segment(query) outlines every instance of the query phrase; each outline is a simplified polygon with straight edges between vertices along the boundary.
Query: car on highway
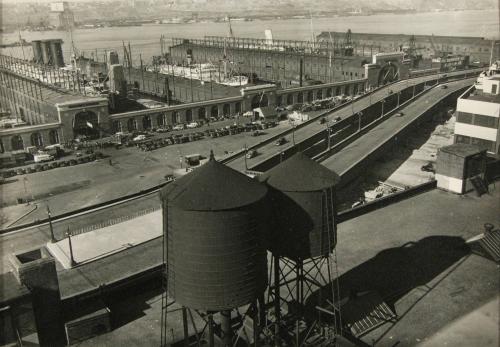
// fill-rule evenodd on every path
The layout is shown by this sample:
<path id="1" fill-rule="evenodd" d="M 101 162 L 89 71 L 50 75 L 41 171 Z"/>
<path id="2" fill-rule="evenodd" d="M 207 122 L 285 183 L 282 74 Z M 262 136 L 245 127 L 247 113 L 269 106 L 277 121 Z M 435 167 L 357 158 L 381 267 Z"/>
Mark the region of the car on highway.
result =
<path id="1" fill-rule="evenodd" d="M 434 164 L 431 162 L 430 162 L 425 165 L 424 164 L 421 168 L 421 171 L 428 172 L 436 173 L 435 172 Z"/>
<path id="2" fill-rule="evenodd" d="M 264 133 L 258 130 L 257 130 L 253 132 L 252 135 L 252 136 L 256 137 L 254 136 L 259 136 Z"/>
<path id="3" fill-rule="evenodd" d="M 247 160 L 248 159 L 251 159 L 258 155 L 258 152 L 255 150 L 249 150 L 246 155 Z"/>
<path id="4" fill-rule="evenodd" d="M 401 117 L 404 116 L 404 112 L 398 112 L 394 115 L 397 117 Z"/>
<path id="5" fill-rule="evenodd" d="M 321 117 L 318 122 L 320 123 L 318 124 L 322 124 L 326 123 L 326 118 L 325 117 Z"/>
<path id="6" fill-rule="evenodd" d="M 276 146 L 280 146 L 284 144 L 285 142 L 286 144 L 286 141 L 284 137 L 282 137 L 278 139 L 275 143 Z"/>
<path id="7" fill-rule="evenodd" d="M 183 124 L 178 124 L 174 126 L 173 129 L 174 130 L 183 130 L 185 129 L 185 125 Z"/>
<path id="8" fill-rule="evenodd" d="M 343 119 L 339 116 L 338 116 L 334 118 L 333 121 L 335 123 L 340 121 Z"/>
<path id="9" fill-rule="evenodd" d="M 441 84 L 441 89 L 446 89 L 449 87 L 445 84 L 443 84 L 442 86 Z"/>
<path id="10" fill-rule="evenodd" d="M 192 122 L 188 124 L 187 123 L 187 128 L 189 128 L 190 129 L 199 127 L 199 124 L 196 122 Z"/>

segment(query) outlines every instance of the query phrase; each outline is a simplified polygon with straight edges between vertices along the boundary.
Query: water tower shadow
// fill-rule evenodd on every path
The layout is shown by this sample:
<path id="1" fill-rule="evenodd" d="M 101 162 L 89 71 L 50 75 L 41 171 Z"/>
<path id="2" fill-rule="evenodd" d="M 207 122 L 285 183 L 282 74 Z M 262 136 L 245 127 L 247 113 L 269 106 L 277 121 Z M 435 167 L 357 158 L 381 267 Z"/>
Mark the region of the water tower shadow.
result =
<path id="1" fill-rule="evenodd" d="M 470 253 L 470 249 L 461 237 L 443 236 L 432 236 L 421 239 L 417 242 L 408 242 L 401 246 L 383 250 L 374 257 L 348 271 L 339 277 L 339 296 L 341 305 L 350 301 L 367 292 L 376 292 L 389 306 L 395 313 L 395 303 L 415 288 L 426 285 L 462 258 Z M 309 313 L 314 314 L 316 306 L 328 307 L 326 300 L 331 301 L 332 293 L 332 284 L 336 292 L 336 285 L 335 280 L 330 284 L 316 291 L 309 296 L 306 303 Z M 361 310 L 358 304 L 356 318 L 361 318 L 371 312 L 375 307 L 368 305 Z M 320 297 L 324 298 L 320 304 L 319 300 Z"/>

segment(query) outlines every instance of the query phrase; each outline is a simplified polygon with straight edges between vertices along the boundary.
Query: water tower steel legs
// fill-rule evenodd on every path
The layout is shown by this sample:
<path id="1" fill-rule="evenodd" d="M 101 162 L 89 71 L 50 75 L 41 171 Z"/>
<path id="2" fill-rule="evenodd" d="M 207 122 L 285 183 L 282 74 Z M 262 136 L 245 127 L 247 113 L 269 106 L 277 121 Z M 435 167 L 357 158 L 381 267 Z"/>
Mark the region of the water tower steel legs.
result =
<path id="1" fill-rule="evenodd" d="M 231 347 L 232 345 L 232 339 L 231 318 L 231 311 L 229 310 L 225 310 L 220 312 L 221 326 L 222 334 L 222 338 L 224 347 Z"/>
<path id="2" fill-rule="evenodd" d="M 209 313 L 208 318 L 209 337 L 209 347 L 215 347 L 214 334 L 214 328 L 213 315 Z"/>
<path id="3" fill-rule="evenodd" d="M 189 332 L 187 318 L 187 309 L 183 305 L 182 310 L 183 329 L 184 335 L 184 346 L 187 347 L 189 346 Z"/>
<path id="4" fill-rule="evenodd" d="M 316 292 L 318 302 L 314 305 L 321 308 L 321 306 L 334 304 L 332 310 L 336 312 L 338 310 L 337 297 L 338 285 L 336 288 L 332 272 L 336 267 L 332 268 L 331 263 L 337 261 L 332 253 L 327 255 L 313 258 L 293 260 L 285 257 L 280 257 L 273 254 L 273 277 L 272 292 L 273 296 L 269 299 L 274 300 L 275 320 L 275 327 L 274 332 L 275 346 L 281 346 L 280 336 L 282 327 L 285 320 L 281 313 L 280 308 L 283 303 L 296 303 L 296 307 L 293 307 L 293 311 L 287 313 L 294 316 L 295 326 L 290 326 L 287 330 L 295 330 L 295 341 L 292 343 L 298 347 L 302 343 L 301 338 L 302 333 L 300 328 L 304 313 L 304 305 L 307 298 L 312 294 Z M 308 327 L 306 336 L 310 334 L 312 329 L 322 328 L 322 318 L 319 308 L 315 322 Z M 331 285 L 331 295 L 324 295 L 323 290 Z M 334 318 L 334 328 L 337 334 L 341 332 Z M 284 291 L 283 296 L 279 296 L 281 291 Z"/>
<path id="5" fill-rule="evenodd" d="M 281 315 L 280 292 L 280 269 L 279 256 L 273 254 L 274 264 L 274 294 L 275 316 L 275 332 L 274 330 L 275 338 L 275 346 L 278 347 L 280 346 L 280 327 L 279 327 L 281 319 Z"/>

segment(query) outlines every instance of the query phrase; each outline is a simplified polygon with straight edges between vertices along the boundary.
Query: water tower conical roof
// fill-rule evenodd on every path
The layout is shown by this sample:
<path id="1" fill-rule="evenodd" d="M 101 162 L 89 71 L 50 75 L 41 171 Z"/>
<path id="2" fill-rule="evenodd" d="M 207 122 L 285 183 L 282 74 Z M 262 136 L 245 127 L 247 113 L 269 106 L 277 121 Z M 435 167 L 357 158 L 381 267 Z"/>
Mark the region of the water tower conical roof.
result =
<path id="1" fill-rule="evenodd" d="M 269 186 L 282 191 L 295 191 L 299 192 L 304 191 L 318 191 L 335 186 L 341 179 L 335 172 L 328 169 L 322 165 L 311 159 L 301 152 L 299 152 L 294 155 L 265 173 L 259 177 L 259 181 L 266 182 Z"/>
<path id="2" fill-rule="evenodd" d="M 202 211 L 221 210 L 231 209 L 252 204 L 263 198 L 267 192 L 267 187 L 241 173 L 223 164 L 216 161 L 211 154 L 210 160 L 205 164 L 186 175 L 178 179 L 164 187 L 161 192 L 161 198 L 168 200 L 171 205 L 184 210 Z"/>

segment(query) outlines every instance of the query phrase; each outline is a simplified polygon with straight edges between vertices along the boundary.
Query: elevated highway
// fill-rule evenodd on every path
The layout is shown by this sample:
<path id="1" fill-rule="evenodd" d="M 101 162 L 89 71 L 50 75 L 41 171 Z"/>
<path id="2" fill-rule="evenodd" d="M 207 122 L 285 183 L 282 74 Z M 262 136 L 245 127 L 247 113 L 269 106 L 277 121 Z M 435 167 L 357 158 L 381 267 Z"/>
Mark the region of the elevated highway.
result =
<path id="1" fill-rule="evenodd" d="M 352 103 L 332 112 L 325 112 L 324 117 L 329 121 L 339 117 L 343 120 L 333 127 L 334 131 L 331 135 L 331 148 L 334 152 L 340 149 L 339 142 L 357 132 L 361 128 L 359 135 L 364 135 L 368 129 L 367 125 L 382 114 L 382 106 L 386 111 L 390 104 L 394 104 L 392 108 L 402 103 L 405 99 L 424 91 L 427 85 L 435 85 L 438 79 L 442 80 L 443 76 L 426 76 L 406 81 L 402 81 L 382 88 L 367 96 L 357 99 Z M 263 164 L 269 168 L 280 161 L 282 151 L 287 156 L 298 150 L 315 150 L 314 155 L 322 153 L 328 149 L 325 124 L 319 124 L 317 120 L 313 120 L 293 130 L 286 130 L 281 136 L 285 136 L 290 141 L 279 148 L 274 143 L 272 138 L 254 146 L 261 154 L 255 158 L 248 160 L 247 165 L 250 169 L 261 168 Z M 153 193 L 140 195 L 132 201 L 127 201 L 122 204 L 116 203 L 106 208 L 100 207 L 95 212 L 93 208 L 87 208 L 85 213 L 80 212 L 72 218 L 70 214 L 59 220 L 58 216 L 54 216 L 53 222 L 56 238 L 62 238 L 68 226 L 73 227 L 77 221 L 82 227 L 91 216 L 99 215 L 98 219 L 106 219 L 108 215 L 117 218 L 123 215 L 128 215 L 142 209 L 146 210 L 158 204 L 157 196 L 153 192 L 157 189 L 152 187 Z M 382 122 L 361 139 L 369 138 L 374 141 L 374 135 L 382 137 L 394 131 L 416 117 L 413 113 L 424 109 L 430 103 L 434 103 L 461 88 L 472 83 L 473 79 L 468 79 L 461 82 L 453 82 L 448 89 L 435 88 L 431 90 L 415 102 L 415 111 L 408 110 L 403 111 L 409 115 L 400 118 L 392 117 Z M 50 234 L 47 220 L 41 219 L 32 224 L 12 230 L 4 230 L 1 237 L 2 249 L 9 253 L 14 250 L 36 245 L 50 240 Z M 366 142 L 363 151 L 352 149 L 360 146 L 363 140 L 356 140 L 352 145 L 345 148 L 345 157 L 340 158 L 344 150 L 335 154 L 330 159 L 324 156 L 324 164 L 341 174 L 352 164 L 357 163 L 364 154 L 375 145 Z M 224 159 L 230 166 L 241 171 L 245 171 L 244 150 Z M 464 72 L 450 73 L 447 78 L 463 77 Z M 359 117 L 358 113 L 372 106 L 371 111 Z M 391 99 L 383 105 L 380 101 L 384 99 Z M 388 90 L 392 90 L 393 94 L 388 94 Z M 468 75 L 476 76 L 469 71 Z M 297 146 L 292 146 L 294 140 Z M 387 122 L 387 127 L 382 125 Z"/>
<path id="2" fill-rule="evenodd" d="M 383 115 L 388 115 L 402 104 L 411 102 L 412 98 L 421 97 L 415 102 L 421 102 L 425 94 L 433 87 L 442 82 L 450 81 L 470 76 L 471 73 L 458 72 L 434 76 L 426 76 L 398 82 L 384 87 L 358 99 L 353 102 L 338 109 L 326 112 L 322 115 L 325 119 L 325 124 L 320 124 L 316 118 L 283 133 L 287 142 L 280 146 L 275 145 L 275 141 L 267 141 L 251 148 L 256 150 L 259 154 L 250 160 L 241 155 L 228 159 L 228 165 L 240 171 L 248 170 L 261 172 L 266 171 L 300 150 L 313 157 L 327 150 L 339 142 L 348 138 L 352 141 L 352 138 L 363 134 L 361 130 L 374 123 L 378 123 L 386 119 Z M 467 79 L 469 85 L 473 83 L 473 79 Z M 330 133 L 330 144 L 327 139 Z M 337 150 L 342 147 L 336 146 Z"/>

